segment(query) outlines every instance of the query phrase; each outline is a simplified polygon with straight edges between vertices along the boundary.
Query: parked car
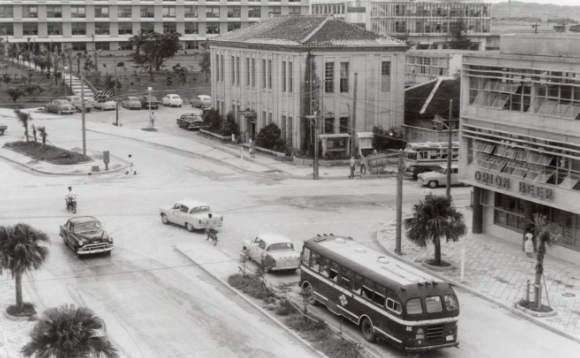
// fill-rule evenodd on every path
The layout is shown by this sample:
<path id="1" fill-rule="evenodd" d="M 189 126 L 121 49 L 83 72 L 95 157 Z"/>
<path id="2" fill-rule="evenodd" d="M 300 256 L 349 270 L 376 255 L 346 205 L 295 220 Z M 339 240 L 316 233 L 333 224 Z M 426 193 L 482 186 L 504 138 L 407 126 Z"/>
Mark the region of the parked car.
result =
<path id="1" fill-rule="evenodd" d="M 81 112 L 83 107 L 82 105 L 83 101 L 81 96 L 71 95 L 73 96 L 67 96 L 66 99 L 77 111 Z M 89 112 L 93 109 L 93 105 L 91 101 L 87 98 L 85 98 L 84 101 L 84 106 L 85 112 Z"/>
<path id="2" fill-rule="evenodd" d="M 164 106 L 168 106 L 173 107 L 173 106 L 180 107 L 182 106 L 183 102 L 179 95 L 175 94 L 169 94 L 162 98 L 162 103 Z"/>
<path id="3" fill-rule="evenodd" d="M 435 171 L 425 172 L 418 174 L 418 181 L 424 186 L 428 186 L 431 188 L 435 188 L 439 186 L 447 186 L 447 165 L 440 165 Z M 460 184 L 459 180 L 458 171 L 458 163 L 452 163 L 451 170 L 451 185 Z"/>
<path id="4" fill-rule="evenodd" d="M 194 107 L 198 107 L 202 109 L 207 109 L 211 108 L 211 96 L 205 95 L 198 95 L 190 101 L 191 105 Z"/>
<path id="5" fill-rule="evenodd" d="M 172 206 L 160 207 L 160 214 L 162 222 L 165 224 L 173 223 L 184 227 L 191 232 L 195 230 L 204 229 L 210 219 L 208 214 L 212 213 L 212 217 L 211 219 L 214 227 L 218 227 L 223 225 L 223 218 L 221 215 L 210 212 L 210 207 L 204 203 L 190 199 L 186 199 L 176 203 Z"/>
<path id="6" fill-rule="evenodd" d="M 159 107 L 159 102 L 156 98 L 155 96 L 142 95 L 138 97 L 141 104 L 142 108 L 147 108 L 148 110 L 151 105 L 151 109 L 158 109 Z"/>
<path id="7" fill-rule="evenodd" d="M 96 109 L 100 109 L 101 111 L 108 110 L 115 110 L 116 108 L 116 102 L 112 100 L 108 101 L 102 102 L 95 102 L 93 103 L 93 107 Z"/>
<path id="8" fill-rule="evenodd" d="M 114 247 L 113 242 L 113 238 L 105 232 L 99 220 L 93 217 L 87 216 L 82 217 L 74 217 L 69 219 L 64 225 L 60 226 L 60 235 L 63 240 L 65 245 L 72 249 L 78 255 L 84 255 L 100 253 L 110 254 Z"/>
<path id="9" fill-rule="evenodd" d="M 251 260 L 263 265 L 267 271 L 284 270 L 295 270 L 299 267 L 300 261 L 300 253 L 295 251 L 291 240 L 283 235 L 272 233 L 258 235 L 254 240 L 244 240 L 244 244 L 243 249 Z"/>
<path id="10" fill-rule="evenodd" d="M 75 111 L 74 107 L 70 104 L 68 100 L 64 99 L 56 99 L 46 105 L 46 111 L 51 112 L 59 114 L 67 113 L 71 114 L 75 112 Z"/>
<path id="11" fill-rule="evenodd" d="M 177 125 L 182 128 L 189 130 L 193 130 L 198 129 L 198 130 L 203 127 L 204 127 L 204 123 L 202 117 L 198 115 L 191 113 L 187 113 L 189 114 L 185 114 L 181 115 L 181 117 L 177 119 Z"/>
<path id="12" fill-rule="evenodd" d="M 0 135 L 3 135 L 4 133 L 7 129 L 8 128 L 7 125 L 5 125 L 1 123 L 0 124 Z"/>
<path id="13" fill-rule="evenodd" d="M 138 97 L 130 96 L 129 97 L 125 97 L 122 102 L 122 107 L 128 109 L 141 109 L 142 105 Z"/>

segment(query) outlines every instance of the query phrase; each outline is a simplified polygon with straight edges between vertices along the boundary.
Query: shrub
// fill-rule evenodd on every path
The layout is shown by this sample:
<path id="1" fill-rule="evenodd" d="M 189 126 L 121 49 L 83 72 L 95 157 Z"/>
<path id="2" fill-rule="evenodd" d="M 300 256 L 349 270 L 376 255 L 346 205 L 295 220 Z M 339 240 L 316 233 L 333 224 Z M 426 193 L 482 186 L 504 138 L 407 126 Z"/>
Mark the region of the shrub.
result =
<path id="1" fill-rule="evenodd" d="M 271 123 L 261 129 L 256 138 L 256 146 L 258 146 L 267 149 L 271 149 L 273 150 L 275 146 L 278 146 L 282 143 L 280 141 L 281 131 L 275 123 Z M 285 148 L 285 142 L 284 145 Z"/>
<path id="2" fill-rule="evenodd" d="M 235 120 L 235 118 L 232 112 L 228 112 L 226 116 L 226 120 L 223 127 L 220 130 L 220 134 L 224 136 L 231 136 L 233 133 L 237 138 L 240 134 L 239 127 Z"/>
<path id="3" fill-rule="evenodd" d="M 291 304 L 288 299 L 284 298 L 279 300 L 278 304 L 275 309 L 275 313 L 278 315 L 283 316 L 287 316 L 295 311 L 295 309 Z"/>
<path id="4" fill-rule="evenodd" d="M 204 125 L 208 127 L 210 131 L 214 131 L 219 130 L 221 122 L 221 117 L 218 111 L 214 109 L 210 109 L 204 113 L 202 117 L 204 122 Z"/>

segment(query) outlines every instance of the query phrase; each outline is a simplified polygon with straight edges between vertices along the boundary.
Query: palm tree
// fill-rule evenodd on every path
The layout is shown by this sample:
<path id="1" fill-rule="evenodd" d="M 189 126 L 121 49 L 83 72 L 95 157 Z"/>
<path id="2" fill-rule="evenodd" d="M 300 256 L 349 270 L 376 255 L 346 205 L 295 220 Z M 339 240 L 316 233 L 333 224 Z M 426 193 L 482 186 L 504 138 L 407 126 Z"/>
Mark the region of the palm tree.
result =
<path id="1" fill-rule="evenodd" d="M 537 213 L 533 215 L 534 219 L 532 223 L 537 233 L 537 242 L 539 243 L 537 251 L 537 259 L 535 279 L 534 298 L 537 309 L 541 310 L 541 284 L 544 268 L 544 257 L 547 250 L 547 246 L 550 246 L 556 242 L 561 236 L 557 231 L 558 227 L 553 223 L 547 221 L 547 216 Z"/>
<path id="2" fill-rule="evenodd" d="M 50 242 L 49 236 L 41 231 L 37 230 L 26 224 L 20 223 L 10 228 L 6 228 L 7 233 L 4 238 L 0 243 L 0 266 L 10 271 L 15 280 L 16 298 L 16 306 L 21 313 L 24 308 L 24 304 L 22 294 L 22 277 L 23 273 L 39 269 L 45 261 L 48 255 L 48 248 L 39 244 L 41 243 Z"/>
<path id="3" fill-rule="evenodd" d="M 88 358 L 97 357 L 118 358 L 118 352 L 106 336 L 101 335 L 99 331 L 104 331 L 104 322 L 89 309 L 84 307 L 76 307 L 72 305 L 62 305 L 62 306 L 46 310 L 33 329 L 30 342 L 21 349 L 22 356 L 39 358 L 43 357 L 66 358 L 81 357 Z"/>
<path id="4" fill-rule="evenodd" d="M 28 113 L 23 112 L 16 108 L 15 112 L 18 118 L 18 120 L 22 125 L 24 128 L 24 133 L 27 143 L 29 140 L 28 127 L 28 123 L 30 119 L 30 114 Z"/>
<path id="5" fill-rule="evenodd" d="M 433 265 L 437 266 L 441 266 L 441 245 L 440 238 L 445 237 L 446 241 L 458 241 L 460 237 L 466 234 L 467 228 L 463 220 L 463 214 L 457 211 L 452 204 L 452 199 L 444 196 L 430 196 L 413 207 L 413 217 L 405 219 L 404 224 L 407 236 L 414 243 L 421 247 L 425 247 L 429 241 L 435 246 L 435 255 Z"/>

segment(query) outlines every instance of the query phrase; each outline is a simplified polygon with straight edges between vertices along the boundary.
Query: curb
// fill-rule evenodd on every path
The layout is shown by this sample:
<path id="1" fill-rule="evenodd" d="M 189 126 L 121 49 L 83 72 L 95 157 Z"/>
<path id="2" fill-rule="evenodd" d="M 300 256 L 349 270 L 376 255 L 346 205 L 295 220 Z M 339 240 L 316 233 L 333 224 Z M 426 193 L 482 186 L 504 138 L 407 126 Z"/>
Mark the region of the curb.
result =
<path id="1" fill-rule="evenodd" d="M 228 289 L 234 293 L 239 297 L 256 309 L 261 313 L 272 321 L 277 325 L 297 339 L 300 342 L 322 358 L 330 358 L 323 353 L 314 348 L 311 344 L 298 335 L 297 333 L 291 330 L 269 313 L 262 308 L 257 305 L 252 301 L 244 294 L 231 286 L 226 282 L 222 279 L 214 275 L 208 270 L 203 266 L 198 264 L 193 260 L 179 248 L 179 245 L 175 246 L 177 251 L 178 251 L 189 260 L 197 267 L 213 278 L 219 281 L 224 287 Z"/>
<path id="2" fill-rule="evenodd" d="M 517 316 L 525 319 L 541 327 L 571 340 L 580 344 L 580 339 L 538 320 L 511 306 L 496 300 L 483 294 L 478 292 L 471 288 L 459 282 L 450 279 L 437 272 L 429 271 L 425 270 L 422 265 L 418 265 L 396 254 L 391 250 L 384 247 L 377 238 L 376 242 L 382 251 L 392 257 L 402 262 L 409 264 L 422 271 L 438 278 L 446 282 L 451 283 L 457 287 L 469 293 L 487 301 L 496 304 Z"/>

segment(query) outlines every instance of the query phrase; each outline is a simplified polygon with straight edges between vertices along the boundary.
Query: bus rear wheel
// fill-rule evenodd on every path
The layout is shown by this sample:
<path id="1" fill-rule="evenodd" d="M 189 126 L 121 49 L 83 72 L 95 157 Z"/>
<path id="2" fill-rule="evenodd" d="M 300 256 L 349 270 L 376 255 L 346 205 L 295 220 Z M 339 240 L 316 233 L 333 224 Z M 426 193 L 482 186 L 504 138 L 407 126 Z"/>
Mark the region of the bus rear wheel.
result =
<path id="1" fill-rule="evenodd" d="M 373 343 L 376 342 L 377 337 L 376 336 L 372 323 L 369 318 L 364 318 L 361 325 L 361 330 L 362 334 L 366 341 Z"/>

